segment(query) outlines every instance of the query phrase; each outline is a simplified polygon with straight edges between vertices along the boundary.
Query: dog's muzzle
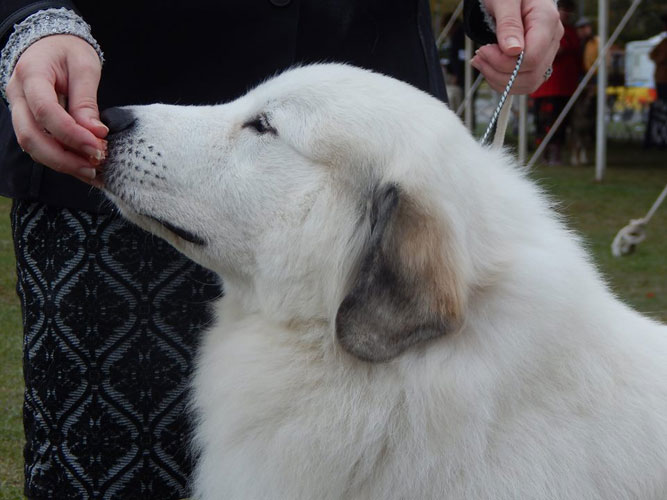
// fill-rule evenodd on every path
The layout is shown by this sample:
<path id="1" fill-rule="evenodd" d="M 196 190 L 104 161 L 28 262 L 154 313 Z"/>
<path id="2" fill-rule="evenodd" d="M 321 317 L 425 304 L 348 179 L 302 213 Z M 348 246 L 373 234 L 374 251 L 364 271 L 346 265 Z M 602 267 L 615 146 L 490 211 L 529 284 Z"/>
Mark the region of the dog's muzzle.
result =
<path id="1" fill-rule="evenodd" d="M 116 134 L 122 132 L 131 128 L 136 121 L 136 118 L 131 111 L 121 108 L 108 108 L 102 112 L 100 117 L 102 122 L 109 128 L 109 134 Z"/>

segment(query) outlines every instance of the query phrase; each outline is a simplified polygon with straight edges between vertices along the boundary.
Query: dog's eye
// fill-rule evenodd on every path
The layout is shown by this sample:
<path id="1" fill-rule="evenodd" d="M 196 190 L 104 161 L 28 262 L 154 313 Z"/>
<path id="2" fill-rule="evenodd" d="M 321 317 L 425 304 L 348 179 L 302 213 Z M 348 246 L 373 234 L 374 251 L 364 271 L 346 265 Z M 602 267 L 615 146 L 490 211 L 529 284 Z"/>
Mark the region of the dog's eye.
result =
<path id="1" fill-rule="evenodd" d="M 275 128 L 270 125 L 266 116 L 262 114 L 257 116 L 243 125 L 243 128 L 253 128 L 257 132 L 261 134 L 271 133 L 275 135 L 277 132 Z"/>

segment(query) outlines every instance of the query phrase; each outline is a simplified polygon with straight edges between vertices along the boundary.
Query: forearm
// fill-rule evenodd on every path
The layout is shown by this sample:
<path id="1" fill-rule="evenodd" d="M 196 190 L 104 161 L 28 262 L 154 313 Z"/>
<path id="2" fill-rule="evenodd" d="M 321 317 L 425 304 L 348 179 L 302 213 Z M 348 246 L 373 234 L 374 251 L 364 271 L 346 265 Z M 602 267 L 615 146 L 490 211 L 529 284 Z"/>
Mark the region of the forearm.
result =
<path id="1" fill-rule="evenodd" d="M 59 34 L 67 34 L 78 36 L 93 46 L 103 62 L 103 56 L 102 51 L 91 33 L 90 28 L 72 9 L 62 8 L 51 8 L 34 12 L 14 26 L 0 54 L 0 92 L 6 100 L 6 88 L 17 62 L 24 51 L 31 45 L 44 37 Z M 31 8 L 34 4 L 30 4 L 27 8 Z"/>

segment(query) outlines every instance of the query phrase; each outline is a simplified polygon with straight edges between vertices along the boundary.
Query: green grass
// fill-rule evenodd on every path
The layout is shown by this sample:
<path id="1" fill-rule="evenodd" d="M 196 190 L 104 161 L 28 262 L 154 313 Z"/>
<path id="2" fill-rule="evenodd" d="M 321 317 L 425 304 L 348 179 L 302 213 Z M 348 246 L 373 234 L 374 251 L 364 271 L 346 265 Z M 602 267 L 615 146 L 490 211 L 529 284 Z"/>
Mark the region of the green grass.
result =
<path id="1" fill-rule="evenodd" d="M 637 309 L 663 321 L 667 321 L 667 204 L 657 212 L 648 228 L 648 237 L 630 257 L 614 258 L 610 252 L 610 244 L 617 231 L 631 219 L 644 216 L 667 181 L 667 162 L 664 152 L 645 152 L 635 146 L 611 145 L 609 152 L 609 167 L 603 183 L 593 182 L 593 167 L 539 167 L 531 175 L 557 199 L 561 201 L 561 211 L 567 218 L 571 226 L 583 236 L 599 267 L 619 296 Z M 0 200 L 0 500 L 22 499 L 22 444 L 21 410 L 22 396 L 20 311 L 15 292 L 15 272 L 8 214 L 10 203 L 7 199 Z"/>
<path id="2" fill-rule="evenodd" d="M 21 417 L 23 382 L 21 367 L 22 336 L 20 307 L 15 292 L 15 277 L 14 256 L 9 219 L 10 201 L 0 197 L 0 500 L 12 500 L 22 498 L 22 458 L 23 436 Z"/>
<path id="3" fill-rule="evenodd" d="M 602 183 L 595 183 L 593 167 L 539 167 L 532 173 L 533 177 L 561 203 L 560 211 L 566 216 L 570 226 L 582 236 L 596 263 L 617 295 L 636 309 L 657 319 L 667 322 L 667 201 L 655 214 L 646 229 L 647 239 L 639 244 L 632 255 L 618 258 L 612 256 L 610 246 L 615 234 L 631 220 L 644 217 L 667 182 L 667 156 L 664 152 L 652 151 L 643 151 L 636 146 L 612 145 L 609 152 L 609 165 Z"/>

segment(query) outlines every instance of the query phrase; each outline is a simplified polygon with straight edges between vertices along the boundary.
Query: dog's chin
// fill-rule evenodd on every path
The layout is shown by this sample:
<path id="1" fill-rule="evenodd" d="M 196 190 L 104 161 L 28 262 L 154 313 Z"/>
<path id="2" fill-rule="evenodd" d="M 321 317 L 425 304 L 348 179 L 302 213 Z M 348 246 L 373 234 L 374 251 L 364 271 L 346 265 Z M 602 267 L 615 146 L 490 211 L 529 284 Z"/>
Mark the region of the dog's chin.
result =
<path id="1" fill-rule="evenodd" d="M 124 201 L 121 196 L 106 188 L 105 193 L 125 217 L 136 224 L 140 227 L 168 241 L 180 249 L 183 241 L 200 247 L 206 246 L 207 242 L 204 238 L 197 234 L 154 215 L 143 213 L 134 209 L 131 205 Z"/>
<path id="2" fill-rule="evenodd" d="M 156 217 L 148 215 L 138 214 L 144 217 L 151 219 L 156 222 L 175 235 L 185 241 L 199 246 L 206 246 L 206 240 L 192 232 Z"/>

